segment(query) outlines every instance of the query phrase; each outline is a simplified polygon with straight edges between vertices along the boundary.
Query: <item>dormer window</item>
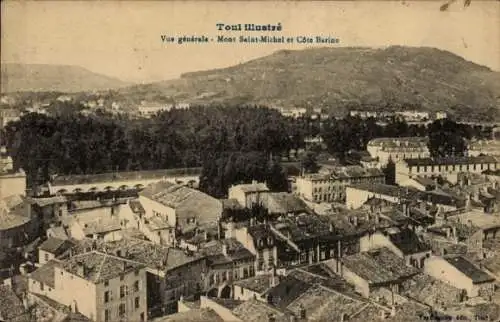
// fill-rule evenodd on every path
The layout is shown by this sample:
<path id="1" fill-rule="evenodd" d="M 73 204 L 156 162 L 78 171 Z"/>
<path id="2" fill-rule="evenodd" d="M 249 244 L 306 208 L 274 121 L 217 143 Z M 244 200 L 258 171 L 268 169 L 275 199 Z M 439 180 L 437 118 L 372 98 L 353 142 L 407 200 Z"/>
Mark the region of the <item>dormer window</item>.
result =
<path id="1" fill-rule="evenodd" d="M 259 239 L 258 242 L 259 247 L 262 247 L 264 244 L 263 240 L 261 239 Z"/>
<path id="2" fill-rule="evenodd" d="M 268 237 L 267 241 L 268 245 L 272 246 L 273 244 L 273 238 L 272 237 Z"/>

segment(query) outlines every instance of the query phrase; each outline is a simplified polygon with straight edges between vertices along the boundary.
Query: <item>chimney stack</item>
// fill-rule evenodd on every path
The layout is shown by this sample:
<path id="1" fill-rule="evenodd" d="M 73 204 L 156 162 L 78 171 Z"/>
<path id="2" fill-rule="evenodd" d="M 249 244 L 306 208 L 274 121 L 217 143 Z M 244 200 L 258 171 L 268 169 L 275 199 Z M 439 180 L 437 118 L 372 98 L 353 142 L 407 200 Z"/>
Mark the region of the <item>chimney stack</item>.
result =
<path id="1" fill-rule="evenodd" d="M 278 277 L 276 270 L 276 266 L 275 268 L 274 264 L 271 270 L 270 279 L 270 287 L 274 287 L 278 285 L 279 283 L 279 275 Z"/>
<path id="2" fill-rule="evenodd" d="M 87 270 L 85 264 L 82 262 L 78 262 L 77 265 L 77 273 L 80 277 L 84 277 L 86 276 L 86 272 Z"/>

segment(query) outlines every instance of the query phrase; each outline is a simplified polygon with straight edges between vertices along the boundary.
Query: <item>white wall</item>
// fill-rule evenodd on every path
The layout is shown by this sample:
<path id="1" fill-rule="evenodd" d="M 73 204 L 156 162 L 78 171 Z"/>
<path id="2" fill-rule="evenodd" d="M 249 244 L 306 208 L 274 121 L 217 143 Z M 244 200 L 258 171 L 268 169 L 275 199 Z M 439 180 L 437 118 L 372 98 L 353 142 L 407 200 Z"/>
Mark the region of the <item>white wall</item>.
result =
<path id="1" fill-rule="evenodd" d="M 477 296 L 477 290 L 475 290 L 471 279 L 456 269 L 453 265 L 449 264 L 446 260 L 438 256 L 434 256 L 428 259 L 427 258 L 424 268 L 424 272 L 429 275 L 440 280 L 445 282 L 459 289 L 465 289 L 469 297 L 473 297 Z"/>
<path id="2" fill-rule="evenodd" d="M 0 199 L 10 196 L 15 195 L 21 195 L 26 196 L 26 175 L 22 174 L 23 175 L 16 173 L 14 174 L 0 175 Z"/>

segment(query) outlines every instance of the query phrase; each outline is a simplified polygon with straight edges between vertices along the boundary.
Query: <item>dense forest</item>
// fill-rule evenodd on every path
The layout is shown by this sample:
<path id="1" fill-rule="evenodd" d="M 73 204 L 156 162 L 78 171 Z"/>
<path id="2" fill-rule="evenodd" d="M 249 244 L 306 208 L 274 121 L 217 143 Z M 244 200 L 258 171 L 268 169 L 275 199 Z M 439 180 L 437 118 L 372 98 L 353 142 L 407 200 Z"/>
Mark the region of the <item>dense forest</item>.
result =
<path id="1" fill-rule="evenodd" d="M 8 124 L 1 137 L 13 158 L 15 167 L 24 169 L 28 175 L 28 184 L 32 186 L 47 181 L 53 174 L 88 174 L 115 171 L 126 171 L 203 166 L 203 171 L 200 183 L 201 189 L 215 196 L 223 196 L 231 184 L 256 180 L 266 181 L 274 190 L 283 190 L 286 186 L 286 174 L 279 161 L 290 156 L 300 157 L 291 153 L 305 147 L 304 137 L 321 135 L 329 152 L 342 159 L 349 150 L 365 150 L 368 141 L 373 138 L 387 136 L 430 136 L 433 155 L 463 152 L 463 143 L 466 138 L 488 136 L 487 132 L 478 127 L 459 126 L 451 121 L 437 121 L 429 126 L 406 124 L 403 120 L 394 119 L 386 125 L 378 125 L 374 119 L 363 120 L 356 117 L 347 117 L 343 119 L 313 120 L 307 117 L 297 119 L 285 118 L 277 111 L 263 107 L 201 106 L 183 110 L 176 109 L 161 113 L 152 119 L 135 119 L 114 116 L 103 112 L 96 115 L 85 116 L 75 113 L 60 113 L 49 116 L 34 113 L 26 114 L 19 121 Z"/>

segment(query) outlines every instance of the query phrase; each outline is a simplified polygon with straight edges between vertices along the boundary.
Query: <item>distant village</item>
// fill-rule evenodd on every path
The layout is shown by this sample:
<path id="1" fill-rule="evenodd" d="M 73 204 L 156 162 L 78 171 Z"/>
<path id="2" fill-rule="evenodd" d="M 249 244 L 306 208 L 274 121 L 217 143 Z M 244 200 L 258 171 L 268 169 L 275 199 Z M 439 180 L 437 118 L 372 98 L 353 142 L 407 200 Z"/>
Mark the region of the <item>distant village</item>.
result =
<path id="1" fill-rule="evenodd" d="M 396 321 L 447 320 L 500 321 L 500 141 L 493 135 L 490 140 L 470 140 L 464 156 L 431 157 L 427 137 L 381 137 L 370 140 L 355 164 L 343 164 L 332 158 L 318 159 L 318 171 L 288 176 L 288 191 L 272 191 L 266 182 L 255 181 L 229 186 L 226 198 L 216 198 L 198 190 L 202 168 L 165 169 L 80 175 L 56 175 L 33 191 L 28 191 L 25 171 L 14 168 L 12 158 L 3 146 L 0 153 L 0 321 L 245 321 L 279 322 L 284 321 Z M 352 117 L 373 118 L 382 123 L 388 118 L 397 116 L 408 122 L 426 123 L 447 118 L 447 113 L 405 112 L 384 113 L 352 111 Z M 191 108 L 189 103 L 161 104 L 142 102 L 135 110 L 135 117 L 150 118 L 162 111 Z M 23 113 L 48 113 L 43 102 L 25 110 L 1 109 L 0 128 L 19 119 Z M 287 117 L 329 118 L 322 109 L 277 108 L 281 114 Z M 91 100 L 82 103 L 88 114 L 101 105 L 117 112 L 122 110 L 117 103 Z M 384 170 L 390 162 L 394 164 L 394 182 L 389 184 Z M 317 136 L 304 138 L 307 146 L 322 145 L 323 138 Z M 2 103 L 9 103 L 9 97 L 2 97 Z M 61 95 L 59 101 L 72 100 Z"/>

